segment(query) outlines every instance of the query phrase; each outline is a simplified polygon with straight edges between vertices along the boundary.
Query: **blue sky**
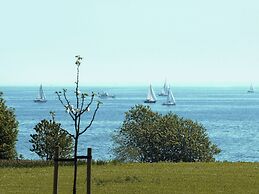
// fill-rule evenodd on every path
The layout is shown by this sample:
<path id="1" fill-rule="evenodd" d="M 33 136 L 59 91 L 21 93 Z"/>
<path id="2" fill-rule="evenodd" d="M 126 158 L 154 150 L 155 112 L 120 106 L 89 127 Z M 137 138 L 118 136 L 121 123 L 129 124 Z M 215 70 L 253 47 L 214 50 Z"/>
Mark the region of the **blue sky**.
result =
<path id="1" fill-rule="evenodd" d="M 1 34 L 0 53 L 0 85 L 38 85 L 42 83 L 49 86 L 73 84 L 75 80 L 75 73 L 74 56 L 79 54 L 84 58 L 81 68 L 81 85 L 146 85 L 150 83 L 161 86 L 166 78 L 171 85 L 250 85 L 250 83 L 259 84 L 259 0 L 219 0 L 215 1 L 201 0 L 184 0 L 180 1 L 166 0 L 88 0 L 62 1 L 8 0 L 1 2 L 0 11 Z"/>

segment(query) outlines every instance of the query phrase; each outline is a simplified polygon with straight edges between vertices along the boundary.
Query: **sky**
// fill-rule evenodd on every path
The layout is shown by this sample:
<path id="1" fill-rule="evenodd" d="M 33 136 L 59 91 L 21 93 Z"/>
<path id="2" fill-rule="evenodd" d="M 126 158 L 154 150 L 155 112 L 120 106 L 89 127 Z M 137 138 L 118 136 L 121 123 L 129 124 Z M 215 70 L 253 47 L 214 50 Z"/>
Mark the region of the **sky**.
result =
<path id="1" fill-rule="evenodd" d="M 75 0 L 71 1 L 65 0 L 46 0 L 42 1 L 32 0 L 10 0 L 1 2 L 0 11 L 0 85 L 37 85 L 41 84 L 50 86 L 61 85 L 73 85 L 76 77 L 75 55 L 81 55 L 83 59 L 80 69 L 80 85 L 108 85 L 112 86 L 135 85 L 162 85 L 165 79 L 172 85 L 242 85 L 259 84 L 259 0 L 183 0 L 179 1 L 171 0 Z"/>

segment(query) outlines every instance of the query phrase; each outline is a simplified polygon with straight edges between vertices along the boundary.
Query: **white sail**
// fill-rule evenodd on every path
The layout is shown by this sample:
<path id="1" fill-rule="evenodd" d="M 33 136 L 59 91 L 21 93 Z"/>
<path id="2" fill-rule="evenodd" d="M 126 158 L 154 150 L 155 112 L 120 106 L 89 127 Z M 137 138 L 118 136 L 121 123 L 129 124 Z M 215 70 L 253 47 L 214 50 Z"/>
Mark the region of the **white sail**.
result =
<path id="1" fill-rule="evenodd" d="M 150 85 L 150 86 L 148 90 L 146 102 L 145 100 L 145 103 L 155 103 L 156 101 L 156 96 L 151 84 Z"/>
<path id="2" fill-rule="evenodd" d="M 42 85 L 40 85 L 40 92 L 39 92 L 41 100 L 42 99 L 46 99 L 43 91 Z"/>
<path id="3" fill-rule="evenodd" d="M 173 95 L 171 90 L 170 89 L 169 87 L 168 93 L 167 102 L 171 102 L 175 103 L 175 99 Z"/>
<path id="4" fill-rule="evenodd" d="M 254 93 L 254 89 L 252 84 L 252 82 L 248 91 L 250 93 Z"/>
<path id="5" fill-rule="evenodd" d="M 160 92 L 159 96 L 167 96 L 168 94 L 168 90 L 169 86 L 167 85 L 167 81 L 165 80 L 161 93 Z"/>
<path id="6" fill-rule="evenodd" d="M 41 83 L 39 90 L 38 97 L 33 101 L 36 102 L 46 102 L 47 101 L 43 91 L 42 85 Z"/>
<path id="7" fill-rule="evenodd" d="M 156 101 L 156 96 L 154 91 L 151 85 L 150 84 L 150 88 L 152 99 Z"/>
<path id="8" fill-rule="evenodd" d="M 163 102 L 163 105 L 175 105 L 176 104 L 175 99 L 171 90 L 169 86 L 168 91 L 167 100 L 164 104 Z"/>

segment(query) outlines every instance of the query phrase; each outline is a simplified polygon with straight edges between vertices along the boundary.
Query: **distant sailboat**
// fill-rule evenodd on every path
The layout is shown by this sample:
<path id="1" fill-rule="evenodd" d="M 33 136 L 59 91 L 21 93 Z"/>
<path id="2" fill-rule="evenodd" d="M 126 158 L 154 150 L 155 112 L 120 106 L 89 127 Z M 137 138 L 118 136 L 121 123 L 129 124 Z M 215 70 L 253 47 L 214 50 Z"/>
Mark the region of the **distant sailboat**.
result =
<path id="1" fill-rule="evenodd" d="M 167 98 L 166 102 L 163 103 L 163 105 L 176 105 L 175 99 L 171 91 L 170 86 L 168 89 Z"/>
<path id="2" fill-rule="evenodd" d="M 157 94 L 160 96 L 167 96 L 168 94 L 168 86 L 166 80 L 165 80 L 161 93 Z"/>
<path id="3" fill-rule="evenodd" d="M 38 102 L 42 103 L 47 102 L 47 101 L 44 94 L 43 90 L 42 85 L 40 85 L 38 97 L 34 99 L 34 102 Z"/>
<path id="4" fill-rule="evenodd" d="M 156 96 L 152 88 L 151 83 L 150 86 L 148 90 L 147 97 L 147 99 L 143 102 L 146 103 L 155 103 L 156 101 Z"/>
<path id="5" fill-rule="evenodd" d="M 250 93 L 254 93 L 254 89 L 252 84 L 251 83 L 249 90 L 246 92 Z"/>
<path id="6" fill-rule="evenodd" d="M 111 95 L 107 92 L 103 92 L 98 95 L 100 98 L 115 98 L 115 95 Z"/>

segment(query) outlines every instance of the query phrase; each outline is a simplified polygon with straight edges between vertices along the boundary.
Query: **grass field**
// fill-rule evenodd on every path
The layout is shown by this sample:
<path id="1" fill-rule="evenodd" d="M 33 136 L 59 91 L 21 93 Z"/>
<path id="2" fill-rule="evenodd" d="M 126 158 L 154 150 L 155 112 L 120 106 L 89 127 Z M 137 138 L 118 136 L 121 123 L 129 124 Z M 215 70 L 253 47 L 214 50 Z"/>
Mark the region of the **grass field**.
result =
<path id="1" fill-rule="evenodd" d="M 116 164 L 92 165 L 92 193 L 95 194 L 170 194 L 176 193 L 191 194 L 195 193 L 199 194 L 222 193 L 259 193 L 259 163 L 137 163 L 133 164 Z M 17 193 L 32 194 L 41 193 L 43 194 L 52 193 L 53 175 L 53 167 L 37 167 L 33 168 L 0 168 L 0 194 Z M 64 194 L 72 194 L 73 170 L 72 166 L 63 166 L 59 168 L 59 193 Z M 78 194 L 85 193 L 85 166 L 79 166 L 78 187 Z"/>

